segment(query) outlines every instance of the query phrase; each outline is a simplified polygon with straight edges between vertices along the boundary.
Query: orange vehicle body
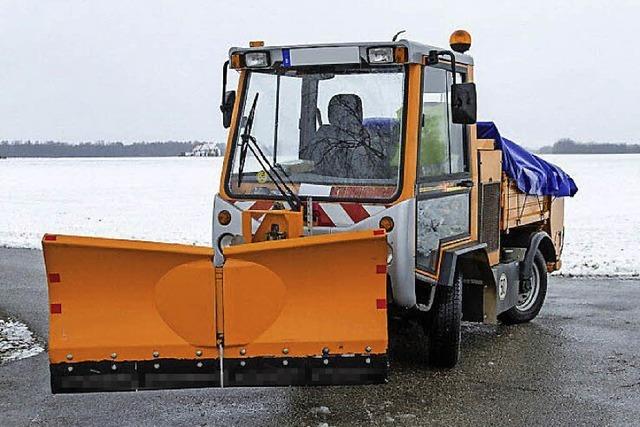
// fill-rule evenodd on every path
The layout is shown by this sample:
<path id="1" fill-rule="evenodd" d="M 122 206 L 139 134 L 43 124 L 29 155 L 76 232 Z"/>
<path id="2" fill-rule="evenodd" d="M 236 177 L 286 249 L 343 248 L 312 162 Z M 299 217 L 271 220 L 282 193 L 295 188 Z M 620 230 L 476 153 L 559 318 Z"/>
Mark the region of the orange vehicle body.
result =
<path id="1" fill-rule="evenodd" d="M 42 241 L 47 274 L 50 305 L 49 358 L 53 393 L 195 387 L 351 384 L 381 383 L 387 380 L 388 322 L 394 309 L 397 316 L 422 321 L 434 351 L 428 355 L 433 366 L 454 367 L 459 357 L 461 319 L 492 324 L 517 306 L 522 284 L 530 283 L 534 272 L 558 270 L 563 238 L 563 200 L 522 194 L 502 172 L 502 153 L 491 139 L 478 139 L 475 118 L 452 122 L 454 107 L 448 96 L 454 89 L 469 91 L 469 103 L 476 107 L 472 57 L 401 39 L 392 43 L 357 43 L 310 46 L 232 48 L 227 64 L 239 71 L 238 93 L 223 91 L 223 124 L 230 129 L 219 190 L 213 205 L 212 247 L 46 234 Z M 315 83 L 315 100 L 305 111 L 316 142 L 323 126 L 318 99 L 318 82 L 343 73 L 376 75 L 383 65 L 373 63 L 369 51 L 389 51 L 387 70 L 402 84 L 394 88 L 400 107 L 384 103 L 385 119 L 398 122 L 395 157 L 388 148 L 381 156 L 393 178 L 341 176 L 317 170 L 314 179 L 278 183 L 275 140 L 271 164 L 263 152 L 259 169 L 242 174 L 247 150 L 256 139 L 249 130 L 259 93 L 255 94 L 248 114 L 246 97 L 252 73 L 300 79 L 300 85 Z M 428 95 L 440 94 L 448 133 L 457 125 L 463 169 L 454 172 L 450 156 L 448 173 L 427 175 L 424 145 L 435 144 L 425 129 Z M 297 165 L 323 163 L 303 156 L 303 119 L 299 117 L 288 140 L 299 140 Z M 358 126 L 364 129 L 361 99 L 354 93 L 332 93 L 328 105 L 335 99 L 359 99 Z M 444 73 L 444 90 L 428 92 L 424 78 Z M 265 63 L 250 71 L 247 63 L 248 55 L 259 55 Z M 285 65 L 290 52 L 299 52 L 297 70 Z M 471 40 L 464 31 L 452 39 L 459 48 Z M 322 187 L 323 194 L 303 194 L 302 185 Z M 434 201 L 449 201 L 448 210 L 434 208 Z M 420 253 L 420 239 L 433 245 Z M 329 219 L 330 209 L 344 222 Z M 457 74 L 464 76 L 463 83 L 455 84 Z"/>

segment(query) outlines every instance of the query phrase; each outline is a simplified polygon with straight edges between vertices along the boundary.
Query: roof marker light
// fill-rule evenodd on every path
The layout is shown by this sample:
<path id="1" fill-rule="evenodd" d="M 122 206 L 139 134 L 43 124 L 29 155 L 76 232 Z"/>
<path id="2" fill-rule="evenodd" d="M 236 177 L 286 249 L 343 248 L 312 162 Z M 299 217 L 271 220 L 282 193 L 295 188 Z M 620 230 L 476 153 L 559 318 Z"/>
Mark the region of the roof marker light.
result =
<path id="1" fill-rule="evenodd" d="M 291 67 L 291 62 L 290 49 L 286 48 L 284 49 L 282 49 L 282 59 L 283 57 L 282 63 L 283 67 L 287 67 L 285 68 Z"/>
<path id="2" fill-rule="evenodd" d="M 450 37 L 450 45 L 453 50 L 459 53 L 464 53 L 470 49 L 472 40 L 471 41 L 471 36 L 467 31 L 463 30 L 457 30 L 452 33 Z"/>
<path id="3" fill-rule="evenodd" d="M 399 63 L 406 63 L 408 60 L 408 51 L 406 47 L 395 47 L 394 50 L 394 62 Z"/>
<path id="4" fill-rule="evenodd" d="M 241 68 L 242 64 L 241 55 L 237 53 L 235 53 L 231 55 L 230 66 L 232 69 L 237 69 Z"/>

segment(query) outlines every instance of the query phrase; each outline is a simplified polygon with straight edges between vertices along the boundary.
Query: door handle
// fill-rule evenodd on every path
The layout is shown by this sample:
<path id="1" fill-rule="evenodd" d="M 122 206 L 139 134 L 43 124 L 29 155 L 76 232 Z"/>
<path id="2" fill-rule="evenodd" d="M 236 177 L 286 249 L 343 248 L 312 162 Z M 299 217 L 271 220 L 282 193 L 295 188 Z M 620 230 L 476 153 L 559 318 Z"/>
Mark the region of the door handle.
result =
<path id="1" fill-rule="evenodd" d="M 470 179 L 466 179 L 468 180 L 463 180 L 456 183 L 455 185 L 459 187 L 461 187 L 470 188 L 474 186 L 474 182 Z"/>

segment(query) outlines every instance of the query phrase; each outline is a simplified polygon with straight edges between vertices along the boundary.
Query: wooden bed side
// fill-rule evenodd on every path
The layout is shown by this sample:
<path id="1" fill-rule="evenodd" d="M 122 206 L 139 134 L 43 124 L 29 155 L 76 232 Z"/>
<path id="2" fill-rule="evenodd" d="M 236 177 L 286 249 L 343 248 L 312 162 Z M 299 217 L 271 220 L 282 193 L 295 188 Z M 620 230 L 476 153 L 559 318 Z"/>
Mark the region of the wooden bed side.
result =
<path id="1" fill-rule="evenodd" d="M 522 226 L 540 222 L 546 222 L 550 217 L 551 207 L 552 201 L 551 196 L 542 196 L 526 194 L 519 190 L 516 185 L 514 180 L 510 179 L 503 171 L 502 178 L 501 206 L 502 204 L 501 226 L 503 231 Z"/>

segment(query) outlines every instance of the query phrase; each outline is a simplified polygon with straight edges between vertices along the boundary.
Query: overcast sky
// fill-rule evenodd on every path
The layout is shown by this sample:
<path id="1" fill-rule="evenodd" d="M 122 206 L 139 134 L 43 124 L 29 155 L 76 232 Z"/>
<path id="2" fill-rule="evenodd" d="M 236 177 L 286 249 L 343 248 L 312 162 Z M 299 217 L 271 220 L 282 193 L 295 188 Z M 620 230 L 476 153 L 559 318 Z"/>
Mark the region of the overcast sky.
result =
<path id="1" fill-rule="evenodd" d="M 408 2 L 370 1 L 160 1 L 0 0 L 0 140 L 119 140 L 129 142 L 144 140 L 225 140 L 219 109 L 222 66 L 229 47 L 247 45 L 249 40 L 262 39 L 271 44 L 389 40 L 396 31 L 406 29 L 405 37 L 446 48 L 450 32 L 462 27 L 472 34 L 479 98 L 479 118 L 497 122 L 503 134 L 527 146 L 548 145 L 563 136 L 583 140 L 638 142 L 640 85 L 637 76 L 640 63 L 639 33 L 640 1 L 485 1 L 439 0 Z"/>

